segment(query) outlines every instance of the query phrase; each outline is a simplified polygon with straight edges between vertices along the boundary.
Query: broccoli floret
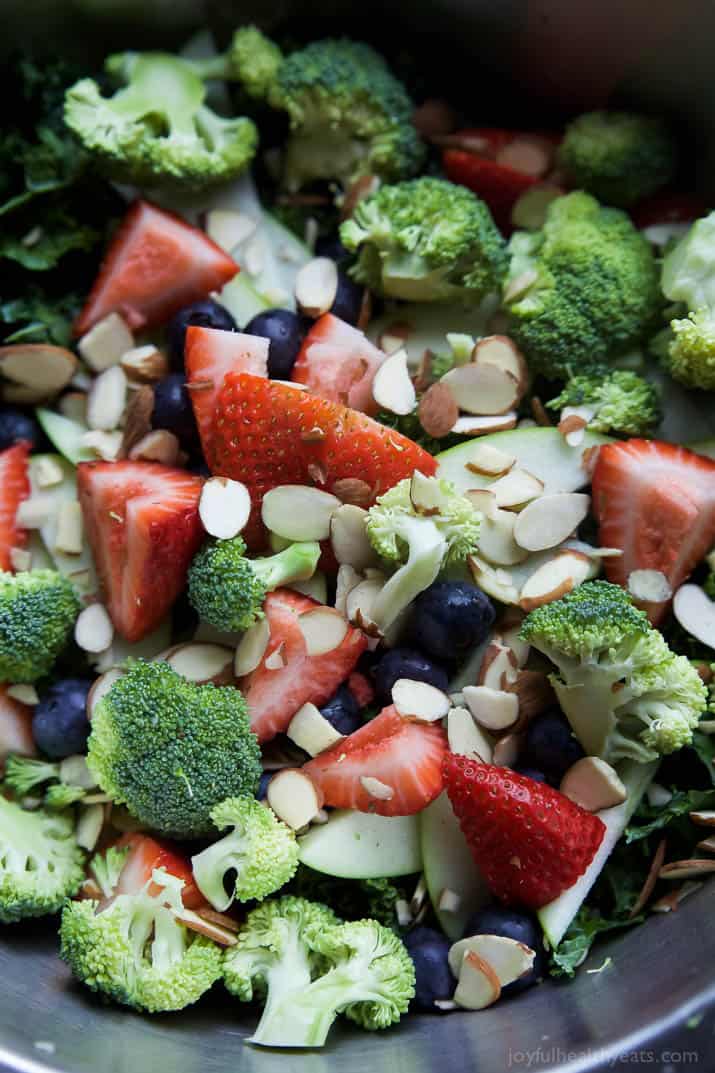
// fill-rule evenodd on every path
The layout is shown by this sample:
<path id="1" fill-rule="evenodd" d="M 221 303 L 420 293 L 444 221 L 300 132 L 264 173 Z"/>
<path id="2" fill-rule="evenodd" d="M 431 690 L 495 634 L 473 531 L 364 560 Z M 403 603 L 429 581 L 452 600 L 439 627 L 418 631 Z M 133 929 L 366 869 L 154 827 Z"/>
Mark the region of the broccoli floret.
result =
<path id="1" fill-rule="evenodd" d="M 92 990 L 99 992 L 124 1005 L 154 1013 L 181 1009 L 195 1002 L 221 977 L 222 949 L 207 938 L 188 929 L 181 923 L 183 881 L 162 869 L 153 871 L 152 878 L 138 894 L 120 894 L 104 907 L 92 900 L 67 903 L 63 911 L 60 931 L 61 955 L 77 978 Z M 156 897 L 148 893 L 152 882 L 162 889 Z"/>
<path id="2" fill-rule="evenodd" d="M 204 61 L 192 61 L 192 66 L 200 71 L 203 78 L 216 78 L 240 82 L 249 96 L 263 100 L 274 87 L 280 66 L 283 62 L 283 55 L 279 47 L 254 26 L 244 26 L 235 31 L 227 52 L 221 56 Z"/>
<path id="3" fill-rule="evenodd" d="M 233 830 L 223 838 L 192 858 L 192 869 L 197 886 L 216 910 L 223 911 L 229 908 L 235 896 L 241 901 L 260 900 L 279 889 L 292 878 L 298 863 L 298 846 L 293 831 L 278 819 L 273 812 L 254 798 L 240 797 L 224 801 L 212 810 L 211 819 L 219 830 L 229 827 Z M 232 893 L 225 892 L 224 877 L 231 872 Z"/>
<path id="4" fill-rule="evenodd" d="M 245 557 L 246 546 L 241 536 L 230 539 L 207 542 L 193 559 L 188 578 L 188 590 L 190 602 L 202 619 L 222 631 L 239 632 L 247 629 L 263 616 L 262 606 L 267 593 L 275 588 L 312 577 L 321 554 L 320 544 L 313 542 L 295 543 L 274 556 L 251 560 Z"/>
<path id="5" fill-rule="evenodd" d="M 100 889 L 105 899 L 109 899 L 113 895 L 131 848 L 128 844 L 122 847 L 116 846 L 109 847 L 104 853 L 95 854 L 89 862 L 88 870 Z"/>
<path id="6" fill-rule="evenodd" d="M 604 581 L 587 582 L 560 599 L 532 611 L 524 621 L 520 637 L 556 663 L 559 673 L 550 677 L 560 704 L 587 754 L 598 756 L 611 763 L 630 758 L 640 762 L 649 762 L 689 744 L 695 727 L 707 703 L 707 691 L 694 667 L 685 656 L 674 655 L 659 631 L 650 626 L 646 614 L 635 608 L 626 590 Z"/>
<path id="7" fill-rule="evenodd" d="M 677 163 L 677 146 L 668 128 L 662 120 L 634 113 L 606 111 L 597 111 L 579 116 L 568 125 L 558 153 L 558 162 L 574 186 L 585 190 L 607 204 L 625 207 L 663 187 L 673 176 Z"/>
<path id="8" fill-rule="evenodd" d="M 199 686 L 180 677 L 166 662 L 137 661 L 116 681 L 94 710 L 88 746 L 87 764 L 102 790 L 148 827 L 168 835 L 187 838 L 212 834 L 211 809 L 228 797 L 255 794 L 261 772 L 259 744 L 249 725 L 245 699 L 234 687 Z"/>
<path id="9" fill-rule="evenodd" d="M 47 808 L 61 810 L 79 802 L 86 796 L 87 792 L 85 788 L 69 784 L 61 783 L 57 783 L 48 787 L 45 794 L 44 803 Z"/>
<path id="10" fill-rule="evenodd" d="M 401 564 L 383 587 L 371 609 L 371 618 L 384 633 L 405 608 L 425 589 L 433 583 L 444 566 L 462 562 L 478 548 L 481 516 L 470 500 L 457 494 L 453 486 L 448 482 L 416 473 L 415 477 L 404 479 L 380 497 L 368 513 L 366 524 L 368 539 L 379 555 L 390 563 Z"/>
<path id="11" fill-rule="evenodd" d="M 126 53 L 110 56 L 105 63 L 106 71 L 119 88 L 112 97 L 103 97 L 98 83 L 90 78 L 81 79 L 67 91 L 65 102 L 65 121 L 78 137 L 87 151 L 101 163 L 111 178 L 144 186 L 174 186 L 197 189 L 229 180 L 244 170 L 253 158 L 259 141 L 256 127 L 249 118 L 223 118 L 204 104 L 206 89 L 200 66 L 166 53 Z"/>
<path id="12" fill-rule="evenodd" d="M 715 569 L 711 569 L 703 584 L 703 588 L 706 594 L 711 600 L 715 600 Z"/>
<path id="13" fill-rule="evenodd" d="M 47 782 L 59 779 L 59 763 L 55 763 L 41 759 L 11 754 L 7 758 L 5 765 L 4 785 L 12 790 L 16 796 L 21 797 L 31 794 L 34 789 Z"/>
<path id="14" fill-rule="evenodd" d="M 464 187 L 440 179 L 424 177 L 390 186 L 383 186 L 375 193 L 359 202 L 351 219 L 344 222 L 340 229 L 341 242 L 351 251 L 359 251 L 357 261 L 350 271 L 357 281 L 386 296 L 414 301 L 441 301 L 461 299 L 477 304 L 488 294 L 498 290 L 507 271 L 508 259 L 504 240 L 496 227 L 486 204 Z"/>
<path id="15" fill-rule="evenodd" d="M 44 810 L 24 811 L 19 804 L 0 796 L 0 923 L 12 923 L 27 918 L 52 914 L 60 908 L 66 898 L 75 895 L 84 878 L 84 853 L 75 840 L 73 819 L 68 815 Z"/>
<path id="16" fill-rule="evenodd" d="M 621 210 L 601 207 L 589 194 L 575 192 L 550 203 L 544 228 L 538 232 L 515 232 L 510 241 L 511 264 L 504 290 L 504 305 L 510 316 L 509 333 L 523 350 L 532 369 L 552 379 L 569 379 L 572 375 L 587 372 L 637 345 L 648 333 L 656 319 L 661 302 L 656 265 L 650 245 Z"/>
<path id="17" fill-rule="evenodd" d="M 614 432 L 632 436 L 650 436 L 661 418 L 658 390 L 636 373 L 625 370 L 612 370 L 606 367 L 592 373 L 576 376 L 568 381 L 558 396 L 547 403 L 548 408 L 560 411 L 566 407 L 584 407 L 592 413 L 588 418 L 588 427 L 602 433 Z"/>
<path id="18" fill-rule="evenodd" d="M 49 673 L 56 659 L 67 643 L 80 610 L 80 605 L 72 585 L 68 579 L 54 570 L 45 569 L 14 574 L 0 572 L 0 682 L 32 683 Z"/>

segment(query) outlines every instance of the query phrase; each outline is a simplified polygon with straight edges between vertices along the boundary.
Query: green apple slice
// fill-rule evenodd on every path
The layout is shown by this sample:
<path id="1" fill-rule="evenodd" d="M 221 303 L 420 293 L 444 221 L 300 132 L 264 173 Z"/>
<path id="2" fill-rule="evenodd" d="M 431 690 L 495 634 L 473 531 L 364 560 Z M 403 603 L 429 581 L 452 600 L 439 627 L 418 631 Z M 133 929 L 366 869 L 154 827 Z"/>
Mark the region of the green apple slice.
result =
<path id="1" fill-rule="evenodd" d="M 316 871 L 342 878 L 364 879 L 407 875 L 419 872 L 422 867 L 418 816 L 383 817 L 375 814 L 349 810 L 335 810 L 326 824 L 313 826 L 299 841 L 301 862 Z"/>
<path id="2" fill-rule="evenodd" d="M 447 793 L 444 792 L 419 815 L 423 873 L 431 902 L 442 927 L 449 938 L 456 939 L 461 938 L 467 918 L 492 898 L 489 890 L 474 861 L 453 811 Z M 458 903 L 455 909 L 440 908 L 440 900 L 444 891 L 450 891 L 458 896 Z"/>

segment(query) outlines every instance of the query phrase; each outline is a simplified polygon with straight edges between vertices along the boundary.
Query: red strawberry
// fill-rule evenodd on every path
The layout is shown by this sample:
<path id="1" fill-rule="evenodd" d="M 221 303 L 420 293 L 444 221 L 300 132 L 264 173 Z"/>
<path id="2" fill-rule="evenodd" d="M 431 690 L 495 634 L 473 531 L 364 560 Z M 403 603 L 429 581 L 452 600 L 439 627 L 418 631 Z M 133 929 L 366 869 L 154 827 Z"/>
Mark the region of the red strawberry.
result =
<path id="1" fill-rule="evenodd" d="M 133 329 L 149 327 L 162 323 L 182 307 L 219 289 L 239 272 L 237 264 L 203 232 L 178 217 L 142 199 L 132 205 L 111 242 L 84 307 L 74 325 L 75 335 L 80 336 L 109 313 L 119 312 Z"/>
<path id="2" fill-rule="evenodd" d="M 420 811 L 439 795 L 443 788 L 442 764 L 447 748 L 445 732 L 438 725 L 411 721 L 400 716 L 394 706 L 389 706 L 368 723 L 307 763 L 303 769 L 312 779 L 324 796 L 325 803 L 335 807 L 356 809 L 363 812 L 375 812 L 384 816 L 409 815 Z M 388 800 L 370 795 L 361 780 L 368 777 L 376 778 L 394 792 Z"/>
<path id="3" fill-rule="evenodd" d="M 434 474 L 437 462 L 429 453 L 404 436 L 347 407 L 321 399 L 303 390 L 244 374 L 231 373 L 226 378 L 218 399 L 212 449 L 208 460 L 214 473 L 242 481 L 249 489 L 253 503 L 252 521 L 243 535 L 251 547 L 260 546 L 263 532 L 260 520 L 260 506 L 264 493 L 277 485 L 289 483 L 315 483 L 330 492 L 341 478 L 354 477 L 364 482 L 369 490 L 369 502 L 417 469 L 428 475 Z"/>
<path id="4" fill-rule="evenodd" d="M 32 721 L 33 709 L 9 696 L 7 692 L 8 686 L 0 686 L 0 767 L 10 753 L 15 753 L 25 756 L 35 756 L 36 750 L 32 730 Z"/>
<path id="5" fill-rule="evenodd" d="M 185 353 L 185 366 L 190 394 L 204 453 L 208 452 L 217 398 L 227 372 L 243 372 L 266 378 L 269 341 L 263 337 L 190 325 L 186 332 Z"/>
<path id="6" fill-rule="evenodd" d="M 287 589 L 279 589 L 267 596 L 264 609 L 270 630 L 270 639 L 259 667 L 239 683 L 246 700 L 253 730 L 263 743 L 285 730 L 294 715 L 302 705 L 309 702 L 319 706 L 327 701 L 348 676 L 367 645 L 367 639 L 361 631 L 350 626 L 342 641 L 336 648 L 321 655 L 308 655 L 305 638 L 299 624 L 299 616 L 321 606 L 311 599 Z M 276 668 L 265 665 L 269 656 L 283 663 Z"/>
<path id="7" fill-rule="evenodd" d="M 293 369 L 292 380 L 306 385 L 311 392 L 327 400 L 341 403 L 366 413 L 374 413 L 377 408 L 372 395 L 372 383 L 377 370 L 385 359 L 385 353 L 372 344 L 363 333 L 332 314 L 326 313 L 316 321 L 306 336 Z"/>
<path id="8" fill-rule="evenodd" d="M 190 862 L 164 843 L 141 833 L 130 833 L 122 836 L 115 844 L 117 848 L 130 847 L 130 851 L 124 863 L 115 892 L 117 894 L 138 894 L 150 879 L 155 869 L 163 869 L 168 873 L 184 880 L 185 884 L 182 890 L 183 903 L 186 908 L 193 909 L 202 907 L 206 902 L 195 883 Z M 156 896 L 161 888 L 154 884 L 149 887 L 149 893 Z"/>
<path id="9" fill-rule="evenodd" d="M 86 530 L 110 615 L 117 631 L 129 641 L 137 641 L 159 625 L 185 586 L 188 568 L 205 535 L 197 511 L 202 480 L 179 469 L 152 463 L 120 461 L 115 463 L 100 462 L 84 463 L 78 467 L 78 489 Z"/>
<path id="10" fill-rule="evenodd" d="M 608 579 L 627 588 L 629 575 L 635 570 L 650 569 L 663 572 L 674 592 L 715 544 L 715 462 L 679 446 L 655 441 L 633 439 L 626 442 L 611 443 L 600 448 L 592 482 L 594 511 L 600 524 L 599 537 L 601 546 L 621 548 L 624 555 L 606 559 L 604 565 Z M 668 601 L 643 605 L 653 623 L 660 621 L 668 606 Z"/>
<path id="11" fill-rule="evenodd" d="M 474 859 L 494 894 L 504 902 L 537 909 L 547 904 L 573 885 L 589 866 L 603 838 L 605 826 L 597 816 L 585 811 L 555 789 L 505 768 L 480 763 L 462 755 L 447 752 L 444 763 L 444 776 L 448 795 Z"/>
<path id="12" fill-rule="evenodd" d="M 11 549 L 24 546 L 28 533 L 17 528 L 15 519 L 20 503 L 30 495 L 30 486 L 28 476 L 28 462 L 30 446 L 27 442 L 20 442 L 0 452 L 0 569 L 6 571 L 12 570 Z"/>
<path id="13" fill-rule="evenodd" d="M 369 706 L 375 698 L 375 691 L 369 679 L 362 672 L 356 671 L 350 674 L 347 684 L 349 690 L 352 694 L 356 702 L 361 709 Z"/>

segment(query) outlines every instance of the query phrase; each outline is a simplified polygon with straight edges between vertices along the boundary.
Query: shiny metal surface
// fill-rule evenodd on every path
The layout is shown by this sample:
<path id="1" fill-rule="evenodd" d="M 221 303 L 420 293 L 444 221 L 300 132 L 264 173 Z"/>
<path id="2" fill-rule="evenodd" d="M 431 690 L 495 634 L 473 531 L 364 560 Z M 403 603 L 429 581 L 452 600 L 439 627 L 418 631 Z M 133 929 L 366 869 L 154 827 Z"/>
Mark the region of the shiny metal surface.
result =
<path id="1" fill-rule="evenodd" d="M 688 1069 L 708 1073 L 715 1069 L 715 886 L 710 885 L 688 900 L 677 912 L 651 918 L 645 926 L 599 946 L 572 984 L 545 984 L 483 1013 L 409 1017 L 402 1026 L 383 1035 L 342 1029 L 323 1052 L 266 1052 L 243 1045 L 256 1017 L 217 988 L 196 1007 L 178 1014 L 149 1018 L 104 1005 L 74 983 L 56 955 L 57 942 L 52 923 L 42 922 L 0 929 L 0 1072 L 5 1073 L 331 1073 L 497 1073 L 510 1070 L 590 1071 L 642 1067 L 667 1073 Z M 397 48 L 410 36 L 423 61 L 443 73 L 444 83 L 474 116 L 561 114 L 613 100 L 635 99 L 668 112 L 685 124 L 698 143 L 697 179 L 702 188 L 715 191 L 715 71 L 715 4 L 710 0 L 531 0 L 436 0 L 411 5 L 363 0 L 358 8 L 339 0 L 239 4 L 231 0 L 210 3 L 210 18 L 221 28 L 244 14 L 268 27 L 296 13 L 332 34 L 345 25 L 378 42 L 382 36 Z M 179 37 L 203 18 L 203 5 L 192 0 L 0 0 L 3 29 L 0 52 L 19 41 L 76 53 L 102 50 L 105 43 L 143 45 Z M 504 90 L 504 71 L 510 71 L 512 91 Z"/>

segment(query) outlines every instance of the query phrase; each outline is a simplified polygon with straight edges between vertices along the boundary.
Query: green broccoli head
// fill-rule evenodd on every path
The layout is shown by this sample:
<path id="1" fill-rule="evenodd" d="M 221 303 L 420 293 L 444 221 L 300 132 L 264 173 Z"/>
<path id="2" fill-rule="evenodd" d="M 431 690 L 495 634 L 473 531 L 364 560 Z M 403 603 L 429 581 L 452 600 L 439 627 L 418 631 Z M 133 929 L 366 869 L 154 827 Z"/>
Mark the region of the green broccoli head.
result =
<path id="1" fill-rule="evenodd" d="M 715 392 L 715 314 L 703 308 L 689 313 L 686 317 L 673 319 L 653 348 L 660 359 L 662 367 L 676 380 L 690 388 Z"/>
<path id="2" fill-rule="evenodd" d="M 298 863 L 298 846 L 293 831 L 278 819 L 273 812 L 254 798 L 239 797 L 225 800 L 211 811 L 211 818 L 218 829 L 232 828 L 231 832 L 192 858 L 192 869 L 197 886 L 216 910 L 223 911 L 229 908 L 235 895 L 241 902 L 253 899 L 260 900 L 275 892 L 292 878 Z M 232 894 L 226 894 L 224 880 L 228 872 L 235 872 Z"/>
<path id="3" fill-rule="evenodd" d="M 575 376 L 568 381 L 558 396 L 547 403 L 549 409 L 561 410 L 567 407 L 584 407 L 592 413 L 588 420 L 588 427 L 602 433 L 612 432 L 633 436 L 650 436 L 661 418 L 658 390 L 637 373 L 626 370 L 614 370 L 604 367 L 591 373 Z"/>
<path id="4" fill-rule="evenodd" d="M 437 178 L 425 177 L 384 187 L 359 202 L 351 219 L 344 222 L 340 229 L 341 242 L 350 250 L 360 252 L 351 272 L 357 280 L 382 295 L 413 301 L 442 301 L 462 299 L 477 303 L 490 293 L 498 291 L 507 270 L 508 259 L 504 240 L 496 227 L 486 204 L 464 187 Z"/>
<path id="5" fill-rule="evenodd" d="M 89 862 L 88 871 L 99 887 L 105 900 L 111 898 L 114 893 L 131 848 L 128 844 L 124 846 L 112 846 L 102 853 L 95 854 Z"/>
<path id="6" fill-rule="evenodd" d="M 263 614 L 262 607 L 266 594 L 277 587 L 313 577 L 321 552 L 320 545 L 315 542 L 294 543 L 274 556 L 251 560 L 245 557 L 246 546 L 241 536 L 230 539 L 207 542 L 194 558 L 188 575 L 188 590 L 190 602 L 202 619 L 222 631 L 239 632 L 250 628 Z"/>
<path id="7" fill-rule="evenodd" d="M 152 1013 L 179 1010 L 197 1001 L 221 976 L 222 949 L 210 940 L 188 929 L 181 923 L 183 881 L 161 869 L 153 872 L 152 878 L 138 894 L 120 894 L 105 906 L 90 900 L 68 903 L 63 910 L 60 932 L 62 958 L 67 962 L 76 978 L 90 988 L 121 1004 Z M 150 895 L 148 889 L 152 882 L 161 888 L 159 896 Z"/>
<path id="8" fill-rule="evenodd" d="M 566 173 L 572 185 L 587 191 L 605 203 L 622 207 L 628 206 L 665 185 L 673 176 L 677 163 L 677 148 L 674 138 L 662 120 L 634 113 L 607 111 L 597 111 L 579 116 L 568 125 L 558 153 L 558 163 Z"/>
<path id="9" fill-rule="evenodd" d="M 109 57 L 105 65 L 108 73 L 121 88 L 110 98 L 102 96 L 99 85 L 91 78 L 81 79 L 67 91 L 65 102 L 65 121 L 91 155 L 103 166 L 112 179 L 148 186 L 176 186 L 189 189 L 198 189 L 233 178 L 245 169 L 255 155 L 258 139 L 256 127 L 248 118 L 223 118 L 205 105 L 206 86 L 200 74 L 191 63 L 165 53 L 126 53 Z"/>
<path id="10" fill-rule="evenodd" d="M 551 202 L 542 232 L 515 232 L 510 241 L 511 264 L 504 290 L 504 305 L 510 316 L 509 333 L 524 351 L 531 368 L 551 379 L 569 379 L 572 375 L 588 372 L 628 350 L 643 340 L 656 320 L 661 302 L 656 266 L 651 247 L 621 210 L 603 207 L 592 197 L 579 191 Z"/>
<path id="11" fill-rule="evenodd" d="M 51 671 L 56 659 L 70 639 L 73 627 L 80 610 L 80 604 L 70 580 L 54 570 L 45 569 L 14 574 L 0 572 L 0 682 L 31 683 L 43 677 Z"/>
<path id="12" fill-rule="evenodd" d="M 59 779 L 60 765 L 43 759 L 11 754 L 7 757 L 5 764 L 4 785 L 13 791 L 18 798 L 31 794 L 33 790 L 47 782 Z"/>
<path id="13" fill-rule="evenodd" d="M 170 836 L 189 838 L 212 834 L 211 809 L 228 797 L 255 794 L 261 770 L 259 746 L 250 726 L 243 694 L 232 687 L 198 686 L 180 677 L 167 663 L 137 661 L 117 680 L 95 709 L 88 745 L 88 765 L 101 788 L 146 826 Z"/>
<path id="14" fill-rule="evenodd" d="M 424 162 L 425 149 L 411 121 L 413 104 L 403 85 L 392 75 L 383 58 L 368 45 L 344 39 L 328 39 L 315 42 L 287 57 L 278 69 L 275 84 L 271 87 L 268 98 L 272 106 L 287 111 L 292 131 L 285 149 L 285 182 L 293 190 L 314 180 L 329 179 L 348 185 L 363 176 L 374 175 L 385 181 L 394 181 L 414 175 Z"/>
<path id="15" fill-rule="evenodd" d="M 259 99 L 265 99 L 274 88 L 280 66 L 283 62 L 283 55 L 279 47 L 254 26 L 246 26 L 238 29 L 234 34 L 225 56 L 219 59 L 219 65 L 216 77 L 239 81 L 249 96 Z"/>
<path id="16" fill-rule="evenodd" d="M 18 804 L 0 795 L 0 923 L 12 923 L 26 918 L 48 915 L 57 911 L 66 899 L 76 893 L 84 878 L 84 853 L 75 840 L 73 819 L 67 814 L 47 812 L 43 809 L 26 811 Z"/>
<path id="17" fill-rule="evenodd" d="M 532 611 L 524 621 L 520 637 L 554 661 L 559 673 L 550 677 L 560 704 L 587 754 L 598 756 L 611 763 L 630 758 L 643 763 L 688 745 L 698 721 L 707 704 L 707 691 L 694 666 L 683 656 L 673 654 L 660 632 L 650 626 L 646 614 L 635 607 L 624 589 L 604 581 L 587 582 L 560 599 Z"/>

